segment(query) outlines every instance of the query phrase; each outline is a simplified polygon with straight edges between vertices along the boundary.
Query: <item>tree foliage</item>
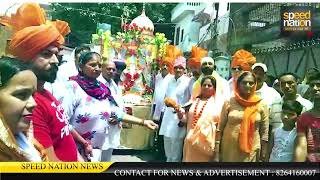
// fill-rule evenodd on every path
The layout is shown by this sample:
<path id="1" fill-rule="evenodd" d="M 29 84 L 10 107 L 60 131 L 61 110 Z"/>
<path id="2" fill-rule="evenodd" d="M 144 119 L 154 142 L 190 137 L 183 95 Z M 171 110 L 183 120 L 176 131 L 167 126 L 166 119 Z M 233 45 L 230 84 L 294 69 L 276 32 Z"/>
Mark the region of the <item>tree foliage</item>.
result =
<path id="1" fill-rule="evenodd" d="M 71 28 L 72 33 L 69 36 L 69 44 L 73 45 L 77 45 L 81 43 L 89 43 L 91 38 L 91 34 L 96 33 L 96 28 L 98 23 L 106 23 L 111 24 L 111 29 L 112 33 L 117 33 L 115 32 L 121 31 L 121 16 L 124 19 L 125 23 L 130 23 L 133 19 L 141 14 L 143 6 L 143 3 L 51 3 L 51 9 L 50 14 L 53 20 L 58 19 L 63 20 L 68 22 Z M 178 4 L 174 3 L 146 3 L 145 6 L 146 15 L 148 16 L 153 23 L 171 23 L 171 10 Z"/>

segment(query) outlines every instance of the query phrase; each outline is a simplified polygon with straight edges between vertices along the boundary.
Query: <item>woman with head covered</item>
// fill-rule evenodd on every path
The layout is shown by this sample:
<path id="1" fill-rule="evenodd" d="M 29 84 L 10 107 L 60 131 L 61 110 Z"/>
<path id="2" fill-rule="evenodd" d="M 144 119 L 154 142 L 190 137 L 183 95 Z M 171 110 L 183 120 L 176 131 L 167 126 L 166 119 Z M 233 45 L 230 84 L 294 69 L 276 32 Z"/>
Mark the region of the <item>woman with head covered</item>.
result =
<path id="1" fill-rule="evenodd" d="M 269 118 L 267 106 L 255 93 L 257 81 L 253 73 L 245 71 L 237 78 L 234 96 L 228 101 L 226 101 L 222 109 L 221 116 L 221 120 L 219 128 L 221 137 L 217 136 L 220 141 L 219 158 L 221 162 L 251 162 L 266 161 L 267 146 L 268 140 Z"/>

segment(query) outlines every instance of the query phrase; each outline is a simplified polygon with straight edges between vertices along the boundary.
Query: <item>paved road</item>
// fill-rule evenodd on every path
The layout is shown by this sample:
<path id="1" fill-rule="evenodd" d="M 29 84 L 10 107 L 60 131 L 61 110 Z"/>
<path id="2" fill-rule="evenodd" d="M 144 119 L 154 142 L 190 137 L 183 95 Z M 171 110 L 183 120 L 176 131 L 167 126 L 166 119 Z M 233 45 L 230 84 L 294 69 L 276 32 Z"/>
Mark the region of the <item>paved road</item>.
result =
<path id="1" fill-rule="evenodd" d="M 130 150 L 116 149 L 115 151 L 114 149 L 113 155 L 111 161 L 114 162 L 163 162 L 165 161 L 163 157 L 161 158 L 157 153 L 153 151 L 139 150 Z"/>

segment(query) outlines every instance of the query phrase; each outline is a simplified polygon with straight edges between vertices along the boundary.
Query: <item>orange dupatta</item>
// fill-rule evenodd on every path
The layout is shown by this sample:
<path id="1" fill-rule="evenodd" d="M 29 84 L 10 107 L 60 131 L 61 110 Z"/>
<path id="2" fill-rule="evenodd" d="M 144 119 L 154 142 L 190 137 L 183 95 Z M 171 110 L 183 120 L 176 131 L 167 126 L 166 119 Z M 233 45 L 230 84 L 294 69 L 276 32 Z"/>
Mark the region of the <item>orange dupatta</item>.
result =
<path id="1" fill-rule="evenodd" d="M 239 95 L 239 91 L 237 86 L 235 86 L 235 98 L 238 103 L 242 106 L 245 107 L 243 118 L 241 124 L 239 138 L 239 142 L 240 148 L 243 152 L 250 153 L 252 150 L 254 137 L 255 123 L 258 108 L 257 104 L 261 101 L 261 98 L 255 94 L 256 85 L 254 88 L 254 90 L 248 99 L 243 98 Z"/>

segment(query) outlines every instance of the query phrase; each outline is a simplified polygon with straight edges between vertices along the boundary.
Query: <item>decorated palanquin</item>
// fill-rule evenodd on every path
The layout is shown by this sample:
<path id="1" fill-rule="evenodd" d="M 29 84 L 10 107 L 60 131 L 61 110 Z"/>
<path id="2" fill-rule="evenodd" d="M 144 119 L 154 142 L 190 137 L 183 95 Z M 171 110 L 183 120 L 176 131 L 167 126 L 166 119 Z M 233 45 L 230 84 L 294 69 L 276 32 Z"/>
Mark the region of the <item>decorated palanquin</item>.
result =
<path id="1" fill-rule="evenodd" d="M 151 20 L 147 17 L 143 11 L 141 15 L 132 20 L 131 24 L 122 24 L 122 32 L 118 32 L 113 35 L 108 31 L 98 30 L 98 34 L 92 35 L 92 43 L 99 46 L 104 60 L 111 60 L 121 62 L 126 65 L 120 77 L 121 80 L 119 86 L 122 90 L 124 103 L 128 113 L 140 118 L 147 119 L 151 119 L 151 102 L 153 91 L 152 68 L 159 60 L 165 56 L 166 46 L 169 44 L 163 33 L 156 33 L 154 36 L 154 26 Z M 121 145 L 127 148 L 136 149 L 148 149 L 152 146 L 154 133 L 146 128 L 138 125 L 130 125 L 124 123 L 121 133 Z"/>
<path id="2" fill-rule="evenodd" d="M 154 26 L 151 20 L 147 17 L 143 11 L 141 15 L 132 20 L 131 24 L 123 24 L 122 27 L 123 32 L 118 32 L 114 35 L 111 35 L 110 31 L 103 32 L 102 30 L 98 30 L 98 34 L 92 35 L 92 42 L 97 45 L 101 45 L 101 53 L 105 60 L 115 60 L 120 61 L 126 64 L 126 67 L 121 75 L 121 81 L 119 84 L 123 91 L 123 96 L 125 103 L 135 104 L 150 103 L 151 101 L 153 91 L 152 86 L 152 64 L 156 63 L 158 59 L 160 59 L 164 56 L 166 45 L 169 44 L 163 33 L 156 33 L 154 36 Z"/>

